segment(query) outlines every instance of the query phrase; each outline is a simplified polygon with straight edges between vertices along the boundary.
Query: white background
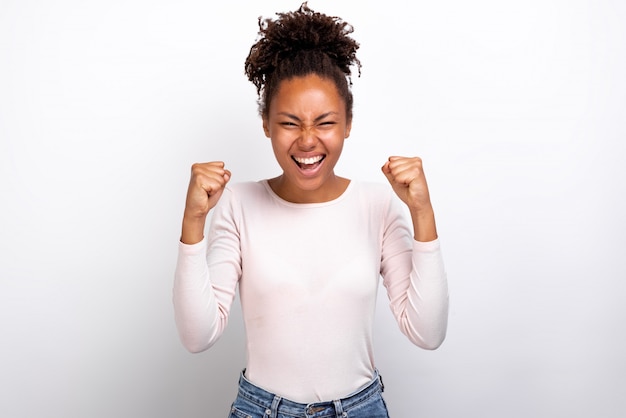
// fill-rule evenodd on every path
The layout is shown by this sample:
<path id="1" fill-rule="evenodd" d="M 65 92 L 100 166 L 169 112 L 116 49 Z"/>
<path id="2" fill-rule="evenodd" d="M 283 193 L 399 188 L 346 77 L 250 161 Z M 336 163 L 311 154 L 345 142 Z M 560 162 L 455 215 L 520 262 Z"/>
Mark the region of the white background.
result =
<path id="1" fill-rule="evenodd" d="M 385 377 L 386 395 L 392 417 L 622 417 L 626 409 L 626 312 L 622 300 L 626 291 L 625 191 L 626 121 L 626 3 L 617 0 L 441 1 L 310 1 L 311 8 L 342 17 L 355 26 L 363 68 L 363 77 L 354 79 L 355 123 L 337 172 L 348 177 L 386 182 L 379 169 L 389 154 L 418 155 L 424 158 L 449 275 L 451 306 L 448 338 L 439 350 L 430 353 L 412 346 L 399 332 L 382 298 L 375 329 L 377 364 Z M 225 160 L 233 173 L 233 182 L 276 176 L 278 169 L 256 112 L 255 91 L 243 74 L 243 62 L 257 34 L 257 17 L 298 8 L 298 1 L 72 1 L 0 0 L 0 416 L 5 417 L 226 417 L 244 357 L 241 315 L 237 306 L 226 334 L 214 348 L 202 354 L 188 354 L 178 341 L 171 304 L 171 287 L 189 167 L 195 161 Z"/>

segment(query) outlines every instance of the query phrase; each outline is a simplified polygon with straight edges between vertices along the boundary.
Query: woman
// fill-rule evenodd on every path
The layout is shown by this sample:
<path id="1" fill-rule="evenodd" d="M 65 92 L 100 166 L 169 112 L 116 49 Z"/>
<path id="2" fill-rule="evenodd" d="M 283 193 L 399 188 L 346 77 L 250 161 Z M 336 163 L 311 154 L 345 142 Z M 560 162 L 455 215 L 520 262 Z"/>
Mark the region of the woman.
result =
<path id="1" fill-rule="evenodd" d="M 379 277 L 383 278 L 392 311 L 402 332 L 415 344 L 428 350 L 440 346 L 446 334 L 448 303 L 447 283 L 428 190 L 420 158 L 389 157 L 381 169 L 391 185 L 355 182 L 337 175 L 333 172 L 352 124 L 351 66 L 361 67 L 356 55 L 358 44 L 349 36 L 353 29 L 341 19 L 314 12 L 305 3 L 295 12 L 278 14 L 276 19 L 259 20 L 260 34 L 245 63 L 246 74 L 257 88 L 263 128 L 283 173 L 272 179 L 230 185 L 231 174 L 223 162 L 194 163 L 187 195 L 174 287 L 175 318 L 182 342 L 191 352 L 201 352 L 214 344 L 224 330 L 235 293 L 239 289 L 247 337 L 247 368 L 241 373 L 239 390 L 230 417 L 388 417 L 382 394 L 382 384 L 372 356 L 372 328 Z M 205 219 L 212 213 L 208 236 L 204 239 Z M 412 226 L 407 222 L 401 201 L 409 208 Z"/>

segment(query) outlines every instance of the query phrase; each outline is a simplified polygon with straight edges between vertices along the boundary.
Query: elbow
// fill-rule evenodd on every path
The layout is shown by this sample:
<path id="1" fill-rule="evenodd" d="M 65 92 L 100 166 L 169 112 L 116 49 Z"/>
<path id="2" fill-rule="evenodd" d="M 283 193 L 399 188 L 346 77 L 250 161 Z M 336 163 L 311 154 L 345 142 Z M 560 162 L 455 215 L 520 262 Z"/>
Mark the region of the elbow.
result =
<path id="1" fill-rule="evenodd" d="M 419 347 L 426 350 L 433 351 L 439 348 L 443 343 L 445 339 L 445 333 L 442 334 L 442 335 L 427 339 L 423 339 L 418 342 L 415 342 Z"/>
<path id="2" fill-rule="evenodd" d="M 194 354 L 204 352 L 213 346 L 217 341 L 222 333 L 223 325 L 214 323 L 207 323 L 204 317 L 196 315 L 189 315 L 183 311 L 177 311 L 175 315 L 175 322 L 178 333 L 179 339 L 185 349 L 189 352 Z"/>
<path id="3" fill-rule="evenodd" d="M 423 349 L 432 351 L 438 349 L 443 343 L 446 337 L 447 329 L 447 317 L 445 321 L 432 321 L 420 322 L 418 321 L 412 322 L 407 319 L 406 321 L 399 321 L 401 330 L 410 341 L 415 345 Z"/>
<path id="4" fill-rule="evenodd" d="M 195 354 L 203 352 L 209 349 L 217 340 L 216 336 L 188 326 L 179 326 L 178 329 L 179 338 L 184 348 L 189 352 Z"/>
<path id="5" fill-rule="evenodd" d="M 202 353 L 203 352 L 207 350 L 207 348 L 199 346 L 191 345 L 185 345 L 185 347 L 189 353 L 194 354 Z"/>
<path id="6" fill-rule="evenodd" d="M 182 344 L 187 351 L 193 354 L 201 353 L 209 349 L 212 345 L 210 342 L 202 341 L 198 339 L 181 336 L 181 340 Z"/>
<path id="7" fill-rule="evenodd" d="M 423 329 L 419 333 L 418 330 L 412 329 L 411 332 L 407 332 L 406 334 L 410 341 L 415 345 L 423 349 L 431 351 L 438 349 L 443 343 L 446 337 L 446 327 L 441 328 L 437 328 Z"/>

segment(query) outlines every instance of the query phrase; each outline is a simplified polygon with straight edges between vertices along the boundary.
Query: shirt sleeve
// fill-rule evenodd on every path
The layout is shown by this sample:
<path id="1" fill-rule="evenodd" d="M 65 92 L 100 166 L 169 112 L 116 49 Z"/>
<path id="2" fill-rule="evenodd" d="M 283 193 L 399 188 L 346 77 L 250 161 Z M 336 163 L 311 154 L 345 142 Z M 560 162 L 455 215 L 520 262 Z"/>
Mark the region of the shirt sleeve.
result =
<path id="1" fill-rule="evenodd" d="M 230 309 L 236 293 L 237 284 L 241 274 L 241 259 L 238 228 L 235 221 L 231 194 L 227 188 L 212 214 L 207 238 L 197 244 L 189 245 L 180 242 L 173 286 L 173 301 L 176 325 L 183 345 L 191 352 L 197 353 L 208 349 L 219 339 L 227 325 Z"/>
<path id="2" fill-rule="evenodd" d="M 381 273 L 388 295 L 392 312 L 402 332 L 416 345 L 422 348 L 432 350 L 438 348 L 445 339 L 447 328 L 449 300 L 447 278 L 442 256 L 439 239 L 429 242 L 419 242 L 414 240 L 401 205 L 392 198 L 386 217 L 386 224 L 383 234 L 383 242 L 381 262 Z"/>

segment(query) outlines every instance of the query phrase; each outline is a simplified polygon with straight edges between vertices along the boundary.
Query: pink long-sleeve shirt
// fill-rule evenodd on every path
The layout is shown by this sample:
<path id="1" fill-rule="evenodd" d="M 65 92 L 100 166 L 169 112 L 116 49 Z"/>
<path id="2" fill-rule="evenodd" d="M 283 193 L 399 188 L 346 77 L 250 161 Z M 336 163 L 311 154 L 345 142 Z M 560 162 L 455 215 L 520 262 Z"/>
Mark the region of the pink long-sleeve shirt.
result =
<path id="1" fill-rule="evenodd" d="M 339 399 L 367 384 L 373 377 L 375 367 L 372 346 L 372 327 L 380 276 L 387 291 L 390 307 L 401 331 L 415 344 L 426 349 L 436 349 L 445 338 L 448 310 L 448 286 L 439 241 L 418 242 L 413 239 L 404 207 L 387 185 L 352 182 L 338 199 L 323 203 L 297 204 L 284 201 L 273 192 L 266 181 L 235 184 L 226 188 L 217 206 L 213 209 L 207 238 L 194 246 L 180 243 L 173 293 L 176 322 L 182 342 L 192 352 L 204 351 L 216 342 L 226 327 L 231 306 L 238 286 L 247 338 L 246 377 L 255 384 L 282 397 L 303 403 Z"/>

